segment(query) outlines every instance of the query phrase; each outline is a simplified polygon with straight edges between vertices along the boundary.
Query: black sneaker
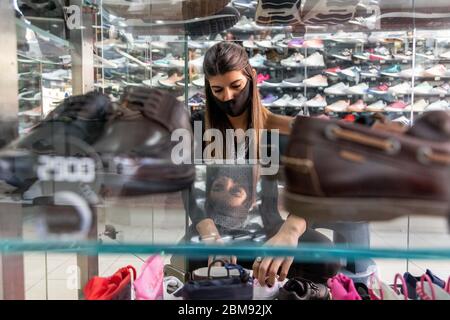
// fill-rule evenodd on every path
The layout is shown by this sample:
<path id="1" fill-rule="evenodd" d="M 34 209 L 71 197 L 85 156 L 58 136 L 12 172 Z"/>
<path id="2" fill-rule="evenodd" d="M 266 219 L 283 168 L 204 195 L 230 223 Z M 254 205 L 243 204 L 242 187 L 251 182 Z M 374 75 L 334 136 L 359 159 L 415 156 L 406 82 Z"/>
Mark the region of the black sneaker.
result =
<path id="1" fill-rule="evenodd" d="M 318 284 L 306 279 L 297 277 L 289 280 L 279 291 L 278 300 L 330 300 L 330 295 L 327 287 L 322 284 Z"/>

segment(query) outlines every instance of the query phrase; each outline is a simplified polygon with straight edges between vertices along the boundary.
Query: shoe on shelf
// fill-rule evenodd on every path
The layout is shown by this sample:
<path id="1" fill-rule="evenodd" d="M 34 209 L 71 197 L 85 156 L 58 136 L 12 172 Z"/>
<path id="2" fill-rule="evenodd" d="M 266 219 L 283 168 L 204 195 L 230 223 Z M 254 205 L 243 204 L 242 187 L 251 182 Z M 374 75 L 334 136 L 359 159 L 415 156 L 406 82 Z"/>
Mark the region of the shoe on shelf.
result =
<path id="1" fill-rule="evenodd" d="M 324 59 L 323 55 L 317 52 L 314 53 L 303 60 L 302 63 L 304 66 L 315 67 L 324 67 L 325 65 Z"/>
<path id="2" fill-rule="evenodd" d="M 371 112 L 382 112 L 384 111 L 386 107 L 386 103 L 384 101 L 380 100 L 377 101 L 371 104 L 366 107 L 366 111 Z"/>
<path id="3" fill-rule="evenodd" d="M 330 68 L 323 70 L 323 72 L 324 74 L 337 77 L 340 72 L 342 72 L 342 69 L 338 66 Z"/>
<path id="4" fill-rule="evenodd" d="M 384 95 L 388 93 L 390 87 L 385 83 L 383 83 L 373 88 L 370 88 L 368 91 L 368 93 L 379 95 Z"/>
<path id="5" fill-rule="evenodd" d="M 304 76 L 302 75 L 297 75 L 296 77 L 288 78 L 283 80 L 282 83 L 287 86 L 298 87 L 303 85 Z"/>
<path id="6" fill-rule="evenodd" d="M 270 93 L 262 99 L 261 102 L 264 106 L 270 106 L 274 103 L 273 102 L 279 99 L 279 97 Z"/>
<path id="7" fill-rule="evenodd" d="M 347 112 L 350 105 L 350 101 L 348 100 L 339 100 L 332 104 L 327 106 L 325 109 L 325 112 Z"/>
<path id="8" fill-rule="evenodd" d="M 361 71 L 362 70 L 358 67 L 353 66 L 342 70 L 338 73 L 338 75 L 342 75 L 346 76 L 350 78 L 357 78 Z"/>
<path id="9" fill-rule="evenodd" d="M 302 62 L 304 60 L 304 56 L 302 54 L 298 53 L 294 53 L 294 54 L 285 59 L 282 59 L 280 63 L 281 63 L 282 66 L 289 67 L 300 67 L 303 65 Z"/>
<path id="10" fill-rule="evenodd" d="M 314 49 L 322 50 L 324 47 L 324 43 L 322 39 L 308 39 L 303 42 L 303 48 L 307 48 Z"/>
<path id="11" fill-rule="evenodd" d="M 298 108 L 303 106 L 307 100 L 302 94 L 298 94 L 295 98 L 289 101 L 288 101 L 287 105 L 291 107 L 298 107 Z"/>
<path id="12" fill-rule="evenodd" d="M 205 76 L 203 75 L 198 78 L 192 81 L 192 84 L 200 88 L 204 88 L 205 86 Z"/>
<path id="13" fill-rule="evenodd" d="M 319 74 L 310 78 L 303 80 L 303 84 L 307 87 L 326 87 L 328 86 L 328 82 L 327 77 L 324 76 Z"/>
<path id="14" fill-rule="evenodd" d="M 400 101 L 396 101 L 388 105 L 385 109 L 385 111 L 390 112 L 403 112 L 407 105 L 404 101 L 398 100 Z"/>
<path id="15" fill-rule="evenodd" d="M 352 104 L 347 108 L 348 112 L 364 112 L 366 109 L 367 105 L 362 99 L 358 99 L 355 103 Z"/>
<path id="16" fill-rule="evenodd" d="M 404 82 L 399 84 L 398 84 L 389 88 L 388 91 L 393 94 L 396 95 L 405 95 L 410 93 L 411 91 L 411 84 L 408 82 Z"/>
<path id="17" fill-rule="evenodd" d="M 349 85 L 342 82 L 340 82 L 324 89 L 324 93 L 330 95 L 346 95 L 349 87 Z"/>
<path id="18" fill-rule="evenodd" d="M 411 68 L 402 70 L 399 74 L 400 77 L 408 78 L 417 77 L 424 77 L 425 75 L 425 70 L 422 65 L 421 67 L 420 65 L 414 68 L 414 70 Z"/>
<path id="19" fill-rule="evenodd" d="M 330 294 L 328 289 L 325 285 L 313 282 L 309 280 L 298 277 L 290 279 L 279 290 L 278 299 L 281 300 L 330 300 Z"/>
<path id="20" fill-rule="evenodd" d="M 442 64 L 438 64 L 424 71 L 424 76 L 427 77 L 442 77 L 446 75 L 447 73 L 447 68 Z"/>
<path id="21" fill-rule="evenodd" d="M 327 102 L 325 98 L 319 94 L 318 94 L 313 98 L 305 102 L 305 106 L 313 108 L 324 108 L 327 106 Z"/>
<path id="22" fill-rule="evenodd" d="M 369 86 L 365 83 L 361 83 L 354 86 L 347 88 L 346 94 L 358 95 L 365 95 L 367 92 L 369 88 Z"/>
<path id="23" fill-rule="evenodd" d="M 264 66 L 264 62 L 268 59 L 266 57 L 258 53 L 251 58 L 249 60 L 250 65 L 255 68 L 262 67 Z"/>
<path id="24" fill-rule="evenodd" d="M 380 74 L 392 77 L 397 77 L 401 71 L 402 70 L 400 66 L 401 65 L 395 64 L 390 67 L 386 68 L 382 70 L 381 70 Z"/>
<path id="25" fill-rule="evenodd" d="M 425 81 L 425 82 L 420 83 L 411 90 L 416 94 L 421 95 L 431 95 L 432 93 L 433 87 L 429 82 Z"/>
<path id="26" fill-rule="evenodd" d="M 287 47 L 290 48 L 303 48 L 304 40 L 303 38 L 291 38 L 287 44 Z"/>
<path id="27" fill-rule="evenodd" d="M 265 80 L 263 81 L 261 85 L 261 86 L 266 87 L 278 87 L 282 84 L 282 80 L 279 78 L 271 78 L 267 80 Z"/>
<path id="28" fill-rule="evenodd" d="M 449 102 L 446 100 L 439 100 L 437 101 L 436 101 L 427 106 L 424 111 L 426 112 L 442 110 L 442 111 L 446 111 L 449 110 Z"/>
<path id="29" fill-rule="evenodd" d="M 287 106 L 289 102 L 293 100 L 292 96 L 288 94 L 284 94 L 281 98 L 277 100 L 272 103 L 272 106 L 283 107 Z"/>
<path id="30" fill-rule="evenodd" d="M 380 68 L 375 66 L 370 66 L 367 68 L 365 68 L 361 70 L 360 75 L 365 77 L 372 78 L 378 78 L 380 75 Z"/>
<path id="31" fill-rule="evenodd" d="M 258 73 L 257 78 L 257 82 L 258 84 L 262 83 L 262 82 L 270 79 L 270 75 L 268 74 L 266 74 Z"/>
<path id="32" fill-rule="evenodd" d="M 450 209 L 450 186 L 448 182 L 450 178 L 450 113 L 443 111 L 432 111 L 419 116 L 412 127 L 402 133 L 367 127 L 363 125 L 335 120 L 306 117 L 296 117 L 286 152 L 282 160 L 285 169 L 286 187 L 284 194 L 284 206 L 288 212 L 316 221 L 376 221 L 389 220 L 408 215 L 422 215 L 447 217 Z M 410 154 L 418 154 L 412 158 Z M 334 159 L 332 163 L 326 159 Z"/>
<path id="33" fill-rule="evenodd" d="M 404 111 L 406 111 L 411 112 L 409 111 L 418 112 L 423 112 L 429 104 L 429 102 L 428 101 L 424 99 L 419 99 L 421 100 L 417 101 L 411 106 L 411 104 L 405 107 Z"/>
<path id="34" fill-rule="evenodd" d="M 407 52 L 402 53 L 398 53 L 393 55 L 394 59 L 396 60 L 407 61 L 411 61 L 412 59 L 412 51 L 410 50 L 405 51 Z"/>
<path id="35" fill-rule="evenodd" d="M 347 48 L 338 53 L 332 54 L 331 55 L 331 56 L 341 60 L 348 61 L 352 61 L 352 51 L 349 49 Z"/>

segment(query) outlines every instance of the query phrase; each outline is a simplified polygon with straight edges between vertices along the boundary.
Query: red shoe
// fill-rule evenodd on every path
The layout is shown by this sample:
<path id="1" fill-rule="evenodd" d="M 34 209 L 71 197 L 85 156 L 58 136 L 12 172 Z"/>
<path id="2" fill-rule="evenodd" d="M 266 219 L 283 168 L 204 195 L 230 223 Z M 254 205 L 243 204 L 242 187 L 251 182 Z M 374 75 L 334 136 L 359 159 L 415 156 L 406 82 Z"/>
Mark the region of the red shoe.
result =
<path id="1" fill-rule="evenodd" d="M 338 76 L 338 72 L 339 73 L 343 70 L 338 66 L 336 67 L 330 68 L 323 70 L 323 74 L 324 73 L 328 75 L 334 76 Z"/>

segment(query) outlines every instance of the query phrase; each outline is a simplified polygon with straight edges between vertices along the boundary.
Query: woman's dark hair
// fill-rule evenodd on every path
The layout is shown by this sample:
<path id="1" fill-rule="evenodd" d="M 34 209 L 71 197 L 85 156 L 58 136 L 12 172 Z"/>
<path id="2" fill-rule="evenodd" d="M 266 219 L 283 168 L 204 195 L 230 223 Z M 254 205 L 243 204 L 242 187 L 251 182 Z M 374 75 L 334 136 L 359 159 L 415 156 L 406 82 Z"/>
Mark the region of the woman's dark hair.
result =
<path id="1" fill-rule="evenodd" d="M 251 83 L 252 104 L 249 115 L 249 124 L 256 132 L 255 143 L 254 145 L 256 149 L 254 154 L 258 154 L 260 137 L 260 129 L 263 129 L 263 117 L 266 115 L 267 109 L 263 108 L 261 104 L 257 86 L 256 76 L 254 71 L 250 64 L 247 53 L 243 47 L 233 42 L 220 42 L 211 47 L 205 54 L 203 66 L 205 77 L 206 108 L 205 117 L 205 129 L 217 129 L 221 131 L 223 137 L 226 137 L 225 132 L 226 129 L 232 128 L 226 114 L 223 112 L 214 104 L 213 93 L 208 79 L 211 77 L 224 74 L 231 71 L 242 71 L 244 75 L 248 78 Z M 221 157 L 225 158 L 224 153 Z"/>

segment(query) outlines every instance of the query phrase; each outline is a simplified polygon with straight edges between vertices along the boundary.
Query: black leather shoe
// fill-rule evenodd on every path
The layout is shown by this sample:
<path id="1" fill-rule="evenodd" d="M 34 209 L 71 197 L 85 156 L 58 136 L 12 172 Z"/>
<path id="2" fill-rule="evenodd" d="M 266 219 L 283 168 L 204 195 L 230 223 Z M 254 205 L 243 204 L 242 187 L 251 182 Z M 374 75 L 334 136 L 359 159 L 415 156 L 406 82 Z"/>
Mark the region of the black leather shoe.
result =
<path id="1" fill-rule="evenodd" d="M 183 129 L 189 137 L 192 144 L 193 138 L 192 129 L 188 113 L 184 106 L 173 96 L 163 91 L 144 87 L 128 87 L 122 98 L 114 119 L 107 124 L 104 135 L 94 145 L 95 150 L 101 155 L 104 167 L 103 183 L 114 194 L 125 196 L 141 195 L 150 193 L 173 192 L 189 187 L 195 178 L 195 167 L 191 164 L 176 164 L 172 158 L 172 150 L 180 141 L 171 141 L 171 136 L 175 129 Z"/>
<path id="2" fill-rule="evenodd" d="M 278 300 L 330 300 L 330 295 L 327 287 L 322 284 L 318 284 L 306 279 L 297 277 L 289 280 L 279 291 Z"/>

